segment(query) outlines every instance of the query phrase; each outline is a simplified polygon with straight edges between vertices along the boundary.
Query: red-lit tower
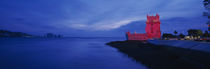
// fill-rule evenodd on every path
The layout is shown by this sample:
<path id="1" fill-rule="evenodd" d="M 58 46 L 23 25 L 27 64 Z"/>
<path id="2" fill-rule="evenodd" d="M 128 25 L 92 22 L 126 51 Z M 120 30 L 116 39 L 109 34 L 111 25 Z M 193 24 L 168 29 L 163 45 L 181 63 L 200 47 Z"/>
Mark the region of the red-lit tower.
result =
<path id="1" fill-rule="evenodd" d="M 127 40 L 142 40 L 140 41 L 145 40 L 156 38 L 161 38 L 160 23 L 159 16 L 157 13 L 156 16 L 148 16 L 147 14 L 146 28 L 145 29 L 146 33 L 136 33 L 136 32 L 132 34 L 132 33 L 129 32 L 131 31 L 126 32 L 126 36 Z"/>
<path id="2" fill-rule="evenodd" d="M 157 13 L 156 16 L 151 16 L 147 15 L 146 28 L 145 27 L 146 33 L 149 39 L 154 38 L 161 38 L 160 24 L 159 16 Z"/>

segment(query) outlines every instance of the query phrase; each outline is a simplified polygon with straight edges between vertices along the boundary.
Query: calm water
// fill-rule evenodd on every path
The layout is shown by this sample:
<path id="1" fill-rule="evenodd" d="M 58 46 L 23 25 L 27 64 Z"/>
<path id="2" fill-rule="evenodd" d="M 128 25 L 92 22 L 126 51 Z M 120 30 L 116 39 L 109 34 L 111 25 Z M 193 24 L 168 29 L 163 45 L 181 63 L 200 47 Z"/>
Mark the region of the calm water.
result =
<path id="1" fill-rule="evenodd" d="M 122 40 L 124 39 L 120 38 L 60 38 L 62 39 L 51 38 L 45 39 L 47 38 L 0 38 L 0 69 L 145 69 L 145 66 L 128 57 L 125 54 L 118 52 L 118 50 L 109 46 L 108 46 L 104 44 L 111 41 Z"/>

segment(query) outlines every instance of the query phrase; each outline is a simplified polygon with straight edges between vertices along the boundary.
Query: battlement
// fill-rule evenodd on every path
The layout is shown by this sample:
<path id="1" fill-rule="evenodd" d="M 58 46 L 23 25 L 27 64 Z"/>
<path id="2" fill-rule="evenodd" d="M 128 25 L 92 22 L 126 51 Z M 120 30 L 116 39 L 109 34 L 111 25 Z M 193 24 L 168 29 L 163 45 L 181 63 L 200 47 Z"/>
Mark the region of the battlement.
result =
<path id="1" fill-rule="evenodd" d="M 147 39 L 147 34 L 143 33 L 138 33 L 134 32 L 132 35 L 129 31 L 127 32 L 126 33 L 127 40 L 147 40 L 148 38 Z"/>
<path id="2" fill-rule="evenodd" d="M 133 32 L 135 33 L 130 33 L 130 31 L 126 32 L 127 41 L 128 40 L 144 40 L 156 38 L 161 38 L 160 23 L 159 16 L 157 13 L 156 16 L 151 16 L 147 15 L 146 28 L 145 29 L 146 33 L 139 33 Z"/>
<path id="3" fill-rule="evenodd" d="M 160 17 L 157 13 L 155 16 L 151 16 L 147 15 L 147 19 L 146 23 L 160 23 L 159 17 Z"/>

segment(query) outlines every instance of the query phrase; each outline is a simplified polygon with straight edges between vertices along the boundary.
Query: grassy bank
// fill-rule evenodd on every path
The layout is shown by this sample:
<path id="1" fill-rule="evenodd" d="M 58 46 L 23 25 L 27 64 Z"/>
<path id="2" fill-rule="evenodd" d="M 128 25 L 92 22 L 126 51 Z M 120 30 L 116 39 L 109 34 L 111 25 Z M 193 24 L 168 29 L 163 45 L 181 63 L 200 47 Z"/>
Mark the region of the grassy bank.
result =
<path id="1" fill-rule="evenodd" d="M 147 66 L 148 68 L 153 69 L 210 69 L 210 53 L 204 52 L 188 49 L 175 47 L 169 46 L 155 45 L 148 43 L 137 41 L 114 41 L 106 44 L 116 48 L 120 51 L 126 54 L 130 57 L 131 57 L 137 61 L 138 61 Z"/>

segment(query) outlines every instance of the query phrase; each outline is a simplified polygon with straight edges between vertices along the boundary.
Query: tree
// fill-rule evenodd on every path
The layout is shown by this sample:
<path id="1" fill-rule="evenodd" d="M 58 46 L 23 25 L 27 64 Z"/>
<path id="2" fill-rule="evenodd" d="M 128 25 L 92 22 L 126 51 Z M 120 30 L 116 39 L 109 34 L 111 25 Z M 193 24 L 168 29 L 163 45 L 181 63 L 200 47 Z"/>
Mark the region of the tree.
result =
<path id="1" fill-rule="evenodd" d="M 174 34 L 176 35 L 178 33 L 175 29 Z"/>
<path id="2" fill-rule="evenodd" d="M 210 7 L 209 3 L 210 1 L 208 0 L 204 0 L 203 3 L 204 6 L 207 11 L 203 12 L 203 15 L 208 17 L 209 20 L 210 18 Z M 209 27 L 208 30 L 209 32 L 210 30 L 210 21 L 207 22 L 207 23 Z"/>
<path id="3" fill-rule="evenodd" d="M 191 36 L 196 37 L 204 35 L 202 34 L 204 33 L 200 30 L 196 29 L 192 29 L 188 30 L 188 35 Z"/>
<path id="4" fill-rule="evenodd" d="M 208 31 L 205 31 L 203 35 L 203 37 L 207 37 L 205 38 L 209 37 L 209 35 Z"/>
<path id="5" fill-rule="evenodd" d="M 210 8 L 209 4 L 209 0 L 204 0 L 203 3 L 204 6 L 207 11 L 203 13 L 203 15 L 208 17 L 209 18 L 210 18 L 210 14 L 209 16 L 208 14 L 210 10 L 209 6 Z"/>
<path id="6" fill-rule="evenodd" d="M 179 36 L 180 38 L 184 38 L 186 36 L 184 34 L 180 33 Z"/>
<path id="7" fill-rule="evenodd" d="M 207 22 L 208 26 L 208 31 L 210 31 L 210 21 Z"/>
<path id="8" fill-rule="evenodd" d="M 174 35 L 172 34 L 164 33 L 162 36 L 162 38 L 168 38 L 166 39 L 170 38 L 174 38 Z"/>

